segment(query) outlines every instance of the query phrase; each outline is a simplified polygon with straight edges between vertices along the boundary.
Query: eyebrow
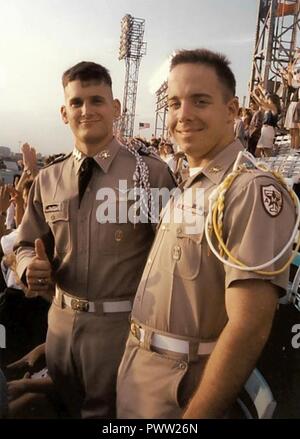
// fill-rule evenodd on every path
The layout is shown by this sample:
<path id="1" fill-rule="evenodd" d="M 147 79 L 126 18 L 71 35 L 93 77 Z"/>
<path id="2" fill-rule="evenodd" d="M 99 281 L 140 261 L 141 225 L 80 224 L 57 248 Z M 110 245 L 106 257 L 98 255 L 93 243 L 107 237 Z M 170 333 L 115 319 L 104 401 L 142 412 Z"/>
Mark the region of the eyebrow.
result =
<path id="1" fill-rule="evenodd" d="M 205 93 L 196 93 L 189 96 L 189 97 L 193 99 L 196 98 L 204 98 L 208 99 L 207 98 L 211 99 L 213 97 L 209 94 Z M 173 97 L 168 98 L 168 101 L 177 100 L 179 100 L 179 97 L 175 96 L 171 96 Z"/>
<path id="2" fill-rule="evenodd" d="M 70 97 L 69 102 L 81 101 L 84 100 L 80 97 L 76 97 L 76 96 L 71 98 Z M 100 99 L 105 100 L 105 98 L 103 96 L 99 95 L 95 95 L 88 97 L 91 99 Z"/>

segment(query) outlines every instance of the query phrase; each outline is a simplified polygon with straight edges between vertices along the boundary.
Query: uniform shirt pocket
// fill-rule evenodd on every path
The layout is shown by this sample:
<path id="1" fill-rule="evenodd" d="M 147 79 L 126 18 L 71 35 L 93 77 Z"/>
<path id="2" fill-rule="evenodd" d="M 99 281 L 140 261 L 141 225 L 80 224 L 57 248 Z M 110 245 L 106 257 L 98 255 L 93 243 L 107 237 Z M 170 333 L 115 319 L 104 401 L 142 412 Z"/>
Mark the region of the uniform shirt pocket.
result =
<path id="1" fill-rule="evenodd" d="M 201 256 L 203 233 L 188 234 L 183 232 L 183 228 L 179 227 L 176 232 L 177 240 L 177 244 L 174 246 L 172 255 L 176 262 L 174 268 L 174 275 L 180 277 L 184 279 L 191 280 L 195 279 L 198 275 L 200 270 L 201 260 Z"/>
<path id="2" fill-rule="evenodd" d="M 144 248 L 147 243 L 149 232 L 149 224 L 138 223 L 134 225 L 130 220 L 128 213 L 128 209 L 130 205 L 125 198 L 117 198 L 112 204 L 108 203 L 108 211 L 112 212 L 112 216 L 107 218 L 104 223 L 100 222 L 97 227 L 100 252 L 103 254 L 119 254 L 125 251 L 130 251 Z"/>
<path id="3" fill-rule="evenodd" d="M 164 229 L 159 258 L 160 258 L 159 265 L 160 267 L 174 276 L 187 280 L 193 280 L 199 275 L 201 260 L 201 245 L 203 237 L 203 233 L 193 234 L 187 234 L 183 232 L 182 225 L 177 225 L 173 224 L 170 226 L 162 226 Z"/>
<path id="4" fill-rule="evenodd" d="M 54 201 L 50 203 L 44 205 L 44 213 L 46 221 L 51 229 L 55 242 L 55 249 L 58 254 L 62 254 L 67 253 L 70 249 L 70 234 L 69 211 L 69 200 L 66 200 L 58 202 Z"/>

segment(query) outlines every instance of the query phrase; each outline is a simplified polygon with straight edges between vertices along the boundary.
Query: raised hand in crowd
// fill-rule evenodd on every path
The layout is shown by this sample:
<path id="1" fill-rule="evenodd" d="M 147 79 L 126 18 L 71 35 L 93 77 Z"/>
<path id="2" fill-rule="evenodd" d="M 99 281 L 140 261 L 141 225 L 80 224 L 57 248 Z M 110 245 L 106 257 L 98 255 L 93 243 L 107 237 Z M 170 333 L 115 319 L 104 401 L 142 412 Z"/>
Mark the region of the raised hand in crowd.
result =
<path id="1" fill-rule="evenodd" d="M 2 185 L 0 188 L 0 214 L 2 214 L 6 212 L 9 206 L 11 201 L 10 200 L 11 191 L 12 187 L 9 185 Z"/>
<path id="2" fill-rule="evenodd" d="M 23 156 L 24 171 L 29 171 L 33 175 L 37 170 L 37 157 L 35 148 L 30 146 L 28 143 L 24 143 L 21 148 L 21 149 Z"/>
<path id="3" fill-rule="evenodd" d="M 22 193 L 24 184 L 28 179 L 34 179 L 38 173 L 37 160 L 36 152 L 35 148 L 31 147 L 28 143 L 24 143 L 21 148 L 21 149 L 23 157 L 22 163 L 23 161 L 23 171 L 21 177 L 18 182 L 16 186 L 16 190 L 21 193 Z"/>
<path id="4" fill-rule="evenodd" d="M 18 191 L 12 186 L 10 189 L 10 193 L 11 197 L 10 201 L 13 202 L 14 202 L 15 205 L 23 205 L 24 203 L 23 199 L 22 194 Z"/>
<path id="5" fill-rule="evenodd" d="M 11 202 L 14 203 L 15 207 L 15 221 L 17 227 L 20 223 L 21 223 L 24 212 L 24 201 L 22 193 L 19 191 L 15 189 L 17 188 L 12 187 L 11 190 Z"/>
<path id="6" fill-rule="evenodd" d="M 7 185 L 0 185 L 0 237 L 1 237 L 7 233 L 6 224 L 5 225 L 6 219 L 6 213 L 11 201 L 10 200 L 10 196 L 11 186 Z"/>

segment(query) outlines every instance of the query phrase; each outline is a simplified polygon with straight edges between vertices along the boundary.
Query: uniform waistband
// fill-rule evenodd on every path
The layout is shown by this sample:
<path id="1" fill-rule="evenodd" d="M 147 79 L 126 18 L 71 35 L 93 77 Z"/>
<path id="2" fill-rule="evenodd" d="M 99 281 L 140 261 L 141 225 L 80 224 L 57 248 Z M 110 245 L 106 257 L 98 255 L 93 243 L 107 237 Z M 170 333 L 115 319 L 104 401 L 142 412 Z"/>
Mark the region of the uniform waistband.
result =
<path id="1" fill-rule="evenodd" d="M 94 301 L 90 301 L 71 295 L 68 293 L 57 287 L 55 295 L 55 303 L 61 307 L 68 307 L 76 311 L 95 313 L 101 315 L 109 313 L 126 313 L 131 312 L 132 306 L 131 300 L 127 299 L 123 299 L 111 301 L 101 300 Z"/>
<path id="2" fill-rule="evenodd" d="M 190 361 L 197 361 L 200 356 L 210 355 L 215 347 L 217 340 L 213 341 L 205 341 L 185 340 L 177 338 L 171 334 L 166 335 L 158 333 L 154 330 L 146 326 L 133 321 L 131 321 L 130 329 L 131 333 L 139 342 L 140 346 L 150 350 L 152 347 L 180 354 L 186 355 Z"/>

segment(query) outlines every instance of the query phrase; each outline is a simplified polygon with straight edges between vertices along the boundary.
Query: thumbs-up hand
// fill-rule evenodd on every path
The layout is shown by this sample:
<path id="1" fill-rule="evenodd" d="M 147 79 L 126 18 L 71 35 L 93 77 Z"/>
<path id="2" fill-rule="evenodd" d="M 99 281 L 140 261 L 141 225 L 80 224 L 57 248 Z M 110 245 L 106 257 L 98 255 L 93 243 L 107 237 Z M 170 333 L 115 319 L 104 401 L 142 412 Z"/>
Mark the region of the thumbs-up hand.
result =
<path id="1" fill-rule="evenodd" d="M 51 287 L 52 289 L 52 280 L 51 278 L 52 268 L 46 253 L 43 241 L 40 239 L 35 239 L 35 253 L 36 255 L 28 266 L 26 272 L 26 279 L 28 287 L 26 294 L 29 297 L 34 297 L 38 295 L 43 295 L 48 292 Z"/>
<path id="2" fill-rule="evenodd" d="M 35 242 L 35 249 L 36 257 L 39 259 L 44 261 L 48 261 L 48 259 L 44 245 L 43 241 L 40 239 L 36 239 Z"/>

